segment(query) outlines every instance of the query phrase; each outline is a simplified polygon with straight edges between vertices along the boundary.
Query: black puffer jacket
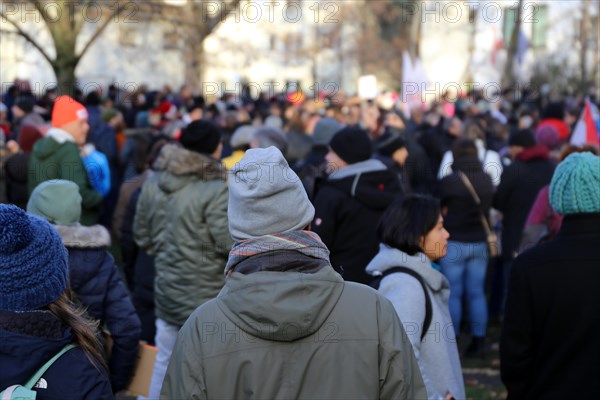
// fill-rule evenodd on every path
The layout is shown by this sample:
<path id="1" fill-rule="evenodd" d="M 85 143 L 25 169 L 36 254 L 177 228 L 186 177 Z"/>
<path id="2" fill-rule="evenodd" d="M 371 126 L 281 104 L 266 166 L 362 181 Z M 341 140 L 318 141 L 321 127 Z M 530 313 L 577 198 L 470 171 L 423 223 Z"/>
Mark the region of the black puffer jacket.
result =
<path id="1" fill-rule="evenodd" d="M 549 184 L 556 166 L 548 158 L 548 150 L 542 146 L 535 146 L 523 150 L 517 157 L 516 161 L 509 166 L 503 171 L 500 184 L 494 197 L 493 206 L 503 213 L 502 250 L 503 257 L 512 258 L 513 252 L 517 250 L 521 240 L 526 220 L 540 190 L 545 186 Z"/>
<path id="2" fill-rule="evenodd" d="M 72 329 L 64 327 L 57 317 L 47 311 L 17 312 L 0 311 L 0 387 L 1 391 L 13 385 L 23 385 L 49 360 L 65 346 L 73 342 Z M 33 388 L 37 393 L 37 400 L 77 399 L 82 400 L 107 400 L 114 399 L 106 372 L 101 366 L 92 364 L 81 348 L 74 348 L 64 354 L 48 369 L 39 382 L 40 388 Z"/>
<path id="3" fill-rule="evenodd" d="M 131 196 L 125 212 L 122 224 L 121 235 L 122 256 L 125 270 L 131 278 L 131 282 L 128 283 L 132 289 L 132 300 L 142 325 L 141 339 L 150 344 L 154 344 L 156 329 L 155 324 L 154 287 L 155 270 L 154 257 L 138 247 L 133 238 L 133 223 L 139 197 L 141 193 L 141 188 L 138 188 Z"/>
<path id="4" fill-rule="evenodd" d="M 113 258 L 106 250 L 110 243 L 110 237 L 108 231 L 103 227 L 99 225 L 89 227 L 81 226 L 61 226 L 56 226 L 65 246 L 69 251 L 69 272 L 71 287 L 82 304 L 86 307 L 90 316 L 101 321 L 101 325 L 106 324 L 113 340 L 113 345 L 109 360 L 110 378 L 114 393 L 126 388 L 131 377 L 137 356 L 141 330 L 140 322 Z"/>
<path id="5" fill-rule="evenodd" d="M 380 218 L 384 211 L 397 195 L 401 194 L 400 184 L 396 174 L 388 170 L 381 161 L 373 159 L 351 165 L 333 173 L 320 189 L 315 198 L 315 217 L 311 229 L 318 234 L 330 250 L 330 260 L 335 269 L 343 268 L 345 280 L 367 283 L 373 278 L 364 272 L 366 266 L 379 250 L 376 229 Z"/>

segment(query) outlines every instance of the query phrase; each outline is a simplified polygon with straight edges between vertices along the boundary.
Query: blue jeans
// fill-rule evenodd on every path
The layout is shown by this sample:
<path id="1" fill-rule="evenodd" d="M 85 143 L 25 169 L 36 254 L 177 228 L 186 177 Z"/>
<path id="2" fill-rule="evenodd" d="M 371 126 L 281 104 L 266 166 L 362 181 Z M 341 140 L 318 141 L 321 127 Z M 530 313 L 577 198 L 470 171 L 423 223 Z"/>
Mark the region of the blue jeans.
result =
<path id="1" fill-rule="evenodd" d="M 456 334 L 460 333 L 460 326 L 462 315 L 462 296 L 466 292 L 472 336 L 484 337 L 486 333 L 488 314 L 487 304 L 484 291 L 484 287 L 488 258 L 487 242 L 468 243 L 449 241 L 447 255 L 438 261 L 443 273 L 450 283 L 450 290 L 449 309 Z"/>

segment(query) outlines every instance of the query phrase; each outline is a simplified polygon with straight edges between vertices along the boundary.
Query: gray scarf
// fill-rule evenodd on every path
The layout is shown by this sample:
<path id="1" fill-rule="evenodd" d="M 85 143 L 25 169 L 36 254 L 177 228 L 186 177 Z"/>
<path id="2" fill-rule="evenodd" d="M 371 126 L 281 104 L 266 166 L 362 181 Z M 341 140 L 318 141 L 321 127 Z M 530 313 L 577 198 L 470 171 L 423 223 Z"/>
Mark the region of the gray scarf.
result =
<path id="1" fill-rule="evenodd" d="M 266 261 L 273 260 L 276 256 L 278 266 L 281 262 L 283 253 L 283 261 L 287 261 L 292 264 L 296 264 L 298 260 L 297 255 L 305 259 L 313 259 L 317 265 L 329 264 L 329 251 L 318 235 L 314 232 L 301 230 L 303 231 L 294 231 L 273 235 L 267 235 L 252 239 L 235 242 L 230 252 L 227 264 L 225 268 L 225 274 L 234 269 L 240 273 L 238 266 L 253 257 L 257 260 L 265 261 L 265 256 L 270 256 Z M 260 269 L 277 270 L 277 266 L 267 266 Z M 311 262 L 307 264 L 316 265 Z"/>

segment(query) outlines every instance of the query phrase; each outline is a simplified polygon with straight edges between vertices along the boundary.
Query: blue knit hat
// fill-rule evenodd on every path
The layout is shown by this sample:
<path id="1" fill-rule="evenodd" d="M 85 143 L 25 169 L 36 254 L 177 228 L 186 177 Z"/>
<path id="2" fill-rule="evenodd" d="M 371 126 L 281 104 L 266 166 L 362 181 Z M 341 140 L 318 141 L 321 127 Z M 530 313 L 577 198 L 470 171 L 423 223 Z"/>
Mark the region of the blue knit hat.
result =
<path id="1" fill-rule="evenodd" d="M 65 291 L 67 282 L 68 266 L 67 252 L 56 230 L 47 222 L 40 218 L 26 214 L 22 209 L 12 205 L 0 205 L 0 311 L 23 311 L 34 310 L 46 306 L 54 301 Z"/>
<path id="2" fill-rule="evenodd" d="M 559 213 L 563 215 L 583 213 L 600 213 L 600 157 L 596 156 L 589 152 L 572 154 L 559 164 L 553 176 L 550 186 L 549 196 L 552 207 Z"/>

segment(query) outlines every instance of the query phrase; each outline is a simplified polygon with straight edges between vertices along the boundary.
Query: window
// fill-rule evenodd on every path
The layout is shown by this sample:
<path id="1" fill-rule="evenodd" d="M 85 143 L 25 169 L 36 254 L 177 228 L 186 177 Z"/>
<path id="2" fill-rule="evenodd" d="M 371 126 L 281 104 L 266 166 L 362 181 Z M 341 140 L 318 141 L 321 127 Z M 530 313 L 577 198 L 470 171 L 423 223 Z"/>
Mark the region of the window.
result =
<path id="1" fill-rule="evenodd" d="M 547 5 L 533 5 L 533 9 L 531 5 L 524 9 L 521 16 L 522 20 L 521 25 L 521 29 L 531 39 L 530 42 L 531 47 L 536 48 L 545 47 L 547 42 L 548 22 L 549 14 Z M 504 9 L 503 34 L 505 48 L 509 48 L 512 36 L 512 33 L 517 21 L 517 9 L 514 7 Z"/>
<path id="2" fill-rule="evenodd" d="M 175 31 L 168 31 L 170 32 L 165 32 L 163 38 L 163 49 L 168 50 L 178 49 L 180 47 L 179 44 L 179 34 Z"/>
<path id="3" fill-rule="evenodd" d="M 139 32 L 134 28 L 130 26 L 125 26 L 125 24 L 119 24 L 120 28 L 119 33 L 119 44 L 123 47 L 135 47 L 139 45 L 140 39 Z"/>
<path id="4" fill-rule="evenodd" d="M 535 48 L 544 47 L 546 46 L 546 41 L 548 29 L 548 5 L 536 5 L 535 7 L 531 25 L 532 25 L 532 35 L 531 46 Z"/>

